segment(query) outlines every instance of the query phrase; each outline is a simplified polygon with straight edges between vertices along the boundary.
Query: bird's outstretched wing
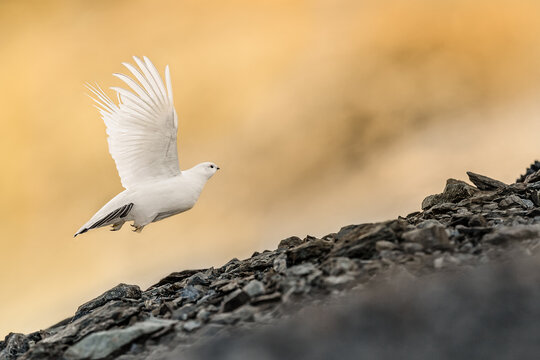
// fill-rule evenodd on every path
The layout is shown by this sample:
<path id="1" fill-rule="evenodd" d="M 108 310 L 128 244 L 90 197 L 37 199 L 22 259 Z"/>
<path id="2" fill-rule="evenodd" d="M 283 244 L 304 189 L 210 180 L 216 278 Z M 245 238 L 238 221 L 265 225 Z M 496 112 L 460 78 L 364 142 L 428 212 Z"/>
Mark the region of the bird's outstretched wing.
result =
<path id="1" fill-rule="evenodd" d="M 180 174 L 177 150 L 177 130 L 178 124 L 177 115 L 174 107 L 170 74 L 168 65 L 165 69 L 166 88 L 156 68 L 148 58 L 141 59 L 133 57 L 139 69 L 128 63 L 122 63 L 138 82 L 123 74 L 113 74 L 129 86 L 130 90 L 116 87 L 110 88 L 117 92 L 119 104 L 115 104 L 103 91 L 99 86 L 88 85 L 89 90 L 95 95 L 94 100 L 98 105 L 99 111 L 106 125 L 108 137 L 109 150 L 115 162 L 123 186 L 127 189 L 139 184 L 161 178 L 167 178 Z"/>

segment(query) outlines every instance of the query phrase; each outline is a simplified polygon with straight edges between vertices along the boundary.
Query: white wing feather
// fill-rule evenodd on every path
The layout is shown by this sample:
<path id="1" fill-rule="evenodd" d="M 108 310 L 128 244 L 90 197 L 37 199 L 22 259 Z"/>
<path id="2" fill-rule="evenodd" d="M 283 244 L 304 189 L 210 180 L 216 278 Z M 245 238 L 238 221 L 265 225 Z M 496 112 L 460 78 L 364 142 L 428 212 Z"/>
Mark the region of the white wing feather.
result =
<path id="1" fill-rule="evenodd" d="M 159 178 L 168 178 L 180 174 L 177 150 L 177 115 L 174 107 L 170 74 L 168 65 L 165 70 L 166 89 L 156 67 L 145 57 L 141 59 L 133 57 L 140 70 L 128 63 L 123 64 L 131 73 L 140 84 L 124 74 L 113 74 L 128 85 L 131 91 L 122 88 L 112 87 L 117 93 L 119 104 L 115 104 L 103 91 L 99 86 L 88 85 L 89 90 L 95 95 L 94 101 L 99 105 L 98 109 L 107 127 L 109 150 L 115 162 L 123 186 L 127 189 L 142 183 Z"/>

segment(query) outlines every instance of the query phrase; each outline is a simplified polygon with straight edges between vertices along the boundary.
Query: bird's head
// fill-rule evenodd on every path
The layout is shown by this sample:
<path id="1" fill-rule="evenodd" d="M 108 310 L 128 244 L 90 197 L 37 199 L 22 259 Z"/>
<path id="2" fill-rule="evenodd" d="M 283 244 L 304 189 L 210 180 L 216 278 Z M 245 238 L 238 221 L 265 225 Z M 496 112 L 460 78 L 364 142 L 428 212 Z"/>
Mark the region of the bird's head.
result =
<path id="1" fill-rule="evenodd" d="M 211 162 L 204 162 L 197 165 L 191 169 L 193 172 L 203 176 L 207 179 L 208 179 L 214 175 L 220 168 L 215 164 Z"/>

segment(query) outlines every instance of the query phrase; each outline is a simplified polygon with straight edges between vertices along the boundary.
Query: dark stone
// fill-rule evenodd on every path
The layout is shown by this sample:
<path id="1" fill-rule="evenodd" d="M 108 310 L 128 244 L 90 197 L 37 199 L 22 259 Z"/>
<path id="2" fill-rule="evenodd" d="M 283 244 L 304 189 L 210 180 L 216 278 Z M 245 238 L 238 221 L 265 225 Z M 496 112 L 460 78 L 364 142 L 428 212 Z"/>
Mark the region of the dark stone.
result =
<path id="1" fill-rule="evenodd" d="M 533 202 L 529 200 L 520 198 L 519 196 L 515 195 L 510 195 L 510 196 L 503 199 L 499 204 L 500 208 L 508 208 L 518 206 L 524 209 L 532 209 L 534 206 Z"/>
<path id="2" fill-rule="evenodd" d="M 179 282 L 191 276 L 205 270 L 183 270 L 185 271 L 178 272 L 174 272 L 162 279 L 156 284 L 152 285 L 147 291 L 161 286 L 167 284 L 171 284 Z"/>
<path id="3" fill-rule="evenodd" d="M 62 327 L 70 323 L 73 319 L 73 317 L 69 317 L 49 327 L 47 330 L 52 330 L 59 327 Z"/>
<path id="4" fill-rule="evenodd" d="M 459 205 L 453 203 L 445 202 L 441 202 L 443 203 L 436 204 L 426 211 L 426 214 L 433 214 L 439 216 L 441 216 L 440 218 L 442 221 L 442 216 L 452 214 L 450 213 L 454 213 L 459 209 Z"/>
<path id="5" fill-rule="evenodd" d="M 528 184 L 533 183 L 539 182 L 540 180 L 540 171 L 537 171 L 531 174 L 526 177 L 524 183 Z"/>
<path id="6" fill-rule="evenodd" d="M 251 304 L 255 305 L 259 305 L 269 303 L 280 301 L 282 296 L 280 292 L 276 292 L 271 294 L 266 295 L 262 295 L 254 298 L 251 300 Z"/>
<path id="7" fill-rule="evenodd" d="M 90 312 L 96 308 L 102 306 L 108 302 L 113 300 L 122 299 L 141 299 L 141 291 L 138 285 L 128 285 L 122 283 L 111 289 L 107 291 L 98 297 L 80 306 L 77 310 L 72 320 L 73 321 Z"/>
<path id="8" fill-rule="evenodd" d="M 505 189 L 500 189 L 497 193 L 502 195 L 513 194 L 525 194 L 526 190 L 529 188 L 530 184 L 520 183 L 514 183 L 516 184 L 512 184 L 508 185 Z"/>
<path id="9" fill-rule="evenodd" d="M 343 227 L 339 231 L 336 236 L 339 242 L 346 242 L 353 241 L 368 233 L 373 231 L 373 229 L 379 224 L 373 224 L 369 224 L 351 225 Z"/>
<path id="10" fill-rule="evenodd" d="M 210 285 L 209 287 L 214 289 L 223 287 L 231 281 L 229 278 L 221 278 L 223 279 L 218 279 L 213 281 Z"/>
<path id="11" fill-rule="evenodd" d="M 329 241 L 318 239 L 314 239 L 297 246 L 287 250 L 287 256 L 289 261 L 293 264 L 295 264 L 313 257 L 318 257 L 325 254 L 329 252 L 333 246 L 331 242 Z"/>
<path id="12" fill-rule="evenodd" d="M 487 226 L 487 221 L 484 216 L 480 215 L 475 215 L 469 218 L 468 219 L 468 226 L 471 227 L 483 227 Z"/>
<path id="13" fill-rule="evenodd" d="M 225 285 L 221 286 L 218 290 L 221 292 L 226 294 L 231 292 L 235 290 L 239 287 L 238 281 L 234 280 L 229 280 Z"/>
<path id="14" fill-rule="evenodd" d="M 540 191 L 536 190 L 532 192 L 530 198 L 534 205 L 539 206 L 540 206 Z"/>
<path id="15" fill-rule="evenodd" d="M 210 282 L 207 275 L 202 272 L 198 272 L 198 273 L 191 275 L 187 280 L 187 285 L 201 285 L 206 286 L 210 284 Z"/>
<path id="16" fill-rule="evenodd" d="M 428 227 L 412 230 L 405 233 L 402 236 L 403 239 L 408 242 L 414 242 L 418 243 L 422 245 L 424 249 L 433 249 L 448 248 L 450 244 L 448 236 L 446 232 L 445 227 L 438 225 L 434 225 Z"/>
<path id="17" fill-rule="evenodd" d="M 234 310 L 239 307 L 248 302 L 250 298 L 249 295 L 240 289 L 238 289 L 224 298 L 223 303 L 223 311 L 225 312 L 229 312 Z"/>
<path id="18" fill-rule="evenodd" d="M 445 189 L 444 188 L 443 194 L 447 201 L 450 202 L 455 203 L 465 199 L 469 198 L 475 194 L 478 190 L 470 185 L 463 181 L 452 179 L 448 179 Z"/>
<path id="19" fill-rule="evenodd" d="M 179 292 L 178 300 L 179 299 L 180 299 L 184 302 L 196 302 L 202 295 L 200 291 L 195 287 L 192 285 L 188 285 Z"/>
<path id="20" fill-rule="evenodd" d="M 171 303 L 166 303 L 163 303 L 152 311 L 152 315 L 157 316 L 162 316 L 160 317 L 166 316 L 167 313 L 172 313 L 173 309 L 173 307 Z"/>
<path id="21" fill-rule="evenodd" d="M 236 269 L 241 263 L 237 258 L 233 258 L 224 265 L 219 269 L 222 273 L 223 272 L 229 273 Z"/>
<path id="22" fill-rule="evenodd" d="M 422 201 L 421 208 L 424 210 L 428 209 L 439 203 L 443 202 L 443 199 L 441 194 L 433 194 L 435 195 L 430 195 L 423 199 L 425 200 Z"/>
<path id="23" fill-rule="evenodd" d="M 302 243 L 302 239 L 298 238 L 300 237 L 293 236 L 285 239 L 281 240 L 278 246 L 279 251 L 280 250 L 283 249 L 287 249 L 292 247 L 300 245 Z"/>
<path id="24" fill-rule="evenodd" d="M 422 209 L 425 210 L 430 208 L 436 205 L 448 202 L 451 203 L 456 203 L 462 200 L 467 199 L 473 196 L 479 190 L 462 181 L 453 179 L 448 179 L 444 190 L 442 194 L 431 195 L 424 199 L 422 203 Z"/>
<path id="25" fill-rule="evenodd" d="M 271 252 L 267 252 L 258 255 L 254 257 L 250 260 L 250 268 L 254 270 L 261 270 L 270 267 L 272 267 L 275 256 L 275 254 Z"/>
<path id="26" fill-rule="evenodd" d="M 470 180 L 478 189 L 483 190 L 495 190 L 506 187 L 507 185 L 500 181 L 481 175 L 471 172 L 466 172 Z"/>
<path id="27" fill-rule="evenodd" d="M 10 333 L 5 337 L 4 341 L 0 342 L 0 360 L 10 360 L 15 359 L 29 350 L 29 342 L 24 334 L 16 333 Z"/>
<path id="28" fill-rule="evenodd" d="M 323 271 L 326 275 L 338 276 L 349 272 L 355 271 L 358 269 L 358 265 L 352 260 L 347 257 L 332 257 L 323 263 L 321 267 Z"/>
<path id="29" fill-rule="evenodd" d="M 195 305 L 191 304 L 187 304 L 173 312 L 172 317 L 174 319 L 181 320 L 185 321 L 186 320 L 194 317 L 197 311 L 197 307 Z"/>
<path id="30" fill-rule="evenodd" d="M 175 295 L 176 291 L 182 287 L 181 283 L 176 283 L 172 284 L 165 284 L 159 287 L 153 288 L 142 293 L 142 300 L 155 299 L 160 299 L 170 297 Z"/>
<path id="31" fill-rule="evenodd" d="M 25 353 L 16 359 L 26 360 L 64 359 L 64 353 L 66 346 L 62 344 L 56 343 L 45 343 L 42 341 L 36 344 L 36 346 L 32 347 Z"/>
<path id="32" fill-rule="evenodd" d="M 60 359 L 63 352 L 67 346 L 76 343 L 90 334 L 108 329 L 115 326 L 125 325 L 131 319 L 139 314 L 142 308 L 142 304 L 127 303 L 120 300 L 113 300 L 85 315 L 84 315 L 61 328 L 55 333 L 38 342 L 24 355 L 24 359 Z"/>
<path id="33" fill-rule="evenodd" d="M 383 240 L 391 242 L 397 241 L 396 235 L 387 225 L 390 223 L 386 222 L 387 223 L 373 224 L 368 224 L 361 226 L 357 226 L 356 229 L 349 229 L 344 233 L 338 233 L 338 242 L 331 256 L 343 256 L 353 258 L 370 259 L 375 252 L 375 245 L 377 241 Z"/>
<path id="34" fill-rule="evenodd" d="M 206 292 L 206 294 L 197 301 L 197 305 L 206 304 L 215 304 L 219 302 L 221 298 L 220 298 L 215 290 L 211 289 Z"/>
<path id="35" fill-rule="evenodd" d="M 82 340 L 69 348 L 65 353 L 66 360 L 104 359 L 138 338 L 144 335 L 153 333 L 166 327 L 171 327 L 175 322 L 173 321 L 151 318 L 143 322 L 137 323 L 127 328 L 96 332 L 86 337 Z"/>
<path id="36" fill-rule="evenodd" d="M 518 183 L 522 183 L 525 181 L 526 177 L 540 170 L 540 161 L 535 160 L 533 164 L 528 168 L 526 170 L 525 174 L 520 176 L 516 181 Z"/>

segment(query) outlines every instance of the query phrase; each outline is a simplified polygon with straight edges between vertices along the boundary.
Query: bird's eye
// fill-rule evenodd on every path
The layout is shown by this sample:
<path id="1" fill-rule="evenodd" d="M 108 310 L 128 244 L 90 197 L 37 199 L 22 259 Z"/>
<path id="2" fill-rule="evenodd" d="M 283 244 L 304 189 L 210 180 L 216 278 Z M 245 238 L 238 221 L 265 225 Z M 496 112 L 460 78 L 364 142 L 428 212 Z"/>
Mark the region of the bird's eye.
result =
<path id="1" fill-rule="evenodd" d="M 214 168 L 214 165 L 210 165 L 210 168 Z"/>

